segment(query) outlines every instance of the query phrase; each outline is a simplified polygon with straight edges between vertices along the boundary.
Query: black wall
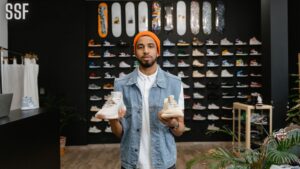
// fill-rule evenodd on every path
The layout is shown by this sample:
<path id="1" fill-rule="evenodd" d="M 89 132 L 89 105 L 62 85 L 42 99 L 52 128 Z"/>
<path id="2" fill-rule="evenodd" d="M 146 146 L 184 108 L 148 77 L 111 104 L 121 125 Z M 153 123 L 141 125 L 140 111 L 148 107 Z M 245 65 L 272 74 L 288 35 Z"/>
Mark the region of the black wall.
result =
<path id="1" fill-rule="evenodd" d="M 9 2 L 29 2 L 29 13 L 28 18 L 24 21 L 9 21 L 8 26 L 9 33 L 8 38 L 9 40 L 8 45 L 10 49 L 25 52 L 33 52 L 38 54 L 39 58 L 38 62 L 40 66 L 39 77 L 39 87 L 45 88 L 46 94 L 57 95 L 65 95 L 68 104 L 76 106 L 79 112 L 85 114 L 85 101 L 86 96 L 84 85 L 85 87 L 85 26 L 85 10 L 84 1 L 79 0 L 73 1 L 46 0 L 46 1 L 31 0 L 17 1 L 11 0 Z M 86 134 L 85 126 L 78 126 L 69 127 L 68 138 L 69 144 L 86 144 Z"/>

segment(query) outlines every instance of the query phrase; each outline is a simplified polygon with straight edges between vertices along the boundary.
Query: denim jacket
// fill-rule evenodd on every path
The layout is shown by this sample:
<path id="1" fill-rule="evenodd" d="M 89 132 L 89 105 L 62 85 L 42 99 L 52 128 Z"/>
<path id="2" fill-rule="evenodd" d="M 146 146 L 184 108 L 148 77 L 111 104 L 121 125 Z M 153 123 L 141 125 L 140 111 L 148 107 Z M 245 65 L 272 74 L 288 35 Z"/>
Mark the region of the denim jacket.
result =
<path id="1" fill-rule="evenodd" d="M 159 66 L 158 69 L 156 80 L 150 90 L 149 97 L 149 104 L 151 139 L 151 152 L 152 166 L 156 169 L 167 169 L 176 163 L 177 152 L 174 137 L 168 127 L 159 121 L 158 116 L 158 112 L 162 110 L 164 98 L 166 98 L 170 95 L 174 95 L 174 98 L 178 101 L 181 89 L 181 81 L 179 77 L 170 74 L 164 71 Z M 137 167 L 139 151 L 142 122 L 142 95 L 137 85 L 138 72 L 136 68 L 133 72 L 124 77 L 115 80 L 115 90 L 123 92 L 123 99 L 127 109 L 126 114 L 121 120 L 121 124 L 123 128 L 123 132 L 121 142 L 121 165 L 127 169 L 134 169 Z"/>

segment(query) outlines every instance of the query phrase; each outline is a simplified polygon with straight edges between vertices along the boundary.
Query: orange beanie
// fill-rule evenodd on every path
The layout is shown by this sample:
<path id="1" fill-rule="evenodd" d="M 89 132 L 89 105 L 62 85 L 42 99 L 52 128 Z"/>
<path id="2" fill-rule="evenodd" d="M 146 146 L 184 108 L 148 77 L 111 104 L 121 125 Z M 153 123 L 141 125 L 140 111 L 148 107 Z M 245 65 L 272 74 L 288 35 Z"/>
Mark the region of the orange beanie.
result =
<path id="1" fill-rule="evenodd" d="M 145 36 L 149 36 L 155 41 L 157 48 L 158 54 L 160 54 L 160 41 L 159 39 L 153 32 L 149 31 L 142 31 L 144 32 L 140 32 L 135 36 L 133 44 L 134 49 L 134 53 L 135 51 L 137 41 L 141 38 L 139 37 Z"/>

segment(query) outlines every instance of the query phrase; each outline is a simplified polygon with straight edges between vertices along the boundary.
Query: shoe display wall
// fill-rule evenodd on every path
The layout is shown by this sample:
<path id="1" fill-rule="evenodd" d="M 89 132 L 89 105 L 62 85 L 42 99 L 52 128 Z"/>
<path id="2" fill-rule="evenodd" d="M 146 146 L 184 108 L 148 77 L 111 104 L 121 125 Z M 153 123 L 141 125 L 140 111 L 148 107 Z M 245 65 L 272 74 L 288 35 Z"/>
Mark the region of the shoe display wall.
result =
<path id="1" fill-rule="evenodd" d="M 216 30 L 215 20 L 216 14 L 216 10 L 211 10 L 212 18 L 211 33 L 206 35 L 200 27 L 198 34 L 193 34 L 190 28 L 192 15 L 191 8 L 191 4 L 192 0 L 185 0 L 186 10 L 186 31 L 184 35 L 178 35 L 175 25 L 177 21 L 176 5 L 178 1 L 160 1 L 161 12 L 156 14 L 156 16 L 160 15 L 161 20 L 160 25 L 162 29 L 159 31 L 152 30 L 157 34 L 161 41 L 161 55 L 158 59 L 158 63 L 162 69 L 181 78 L 184 85 L 185 113 L 185 124 L 191 129 L 187 133 L 176 139 L 180 141 L 193 141 L 200 140 L 207 141 L 211 140 L 226 141 L 231 140 L 231 137 L 216 133 L 213 135 L 205 135 L 206 130 L 217 130 L 225 125 L 231 126 L 232 122 L 229 120 L 232 115 L 232 106 L 233 102 L 246 102 L 251 93 L 259 93 L 263 98 L 266 91 L 266 87 L 264 83 L 265 74 L 264 70 L 265 62 L 263 58 L 263 43 L 261 39 L 260 24 L 260 11 L 259 0 L 252 1 L 248 0 L 241 2 L 236 0 L 224 2 L 226 14 L 224 18 L 225 24 L 221 32 Z M 97 7 L 100 2 L 94 1 L 86 1 L 87 10 L 86 41 L 86 58 L 87 80 L 88 106 L 87 110 L 90 121 L 89 127 L 97 127 L 100 131 L 104 131 L 110 127 L 107 121 L 98 121 L 93 118 L 96 112 L 90 110 L 91 106 L 102 107 L 107 99 L 105 99 L 113 89 L 113 82 L 116 77 L 121 78 L 131 72 L 138 66 L 132 48 L 133 37 L 129 37 L 126 33 L 125 11 L 125 4 L 130 1 L 120 1 L 106 2 L 108 6 L 108 18 L 111 18 L 113 12 L 111 7 L 113 3 L 119 3 L 121 7 L 121 33 L 119 37 L 112 36 L 112 21 L 108 21 L 108 34 L 106 38 L 99 38 L 97 31 Z M 119 142 L 114 135 L 109 132 L 92 132 L 89 133 L 89 143 L 104 143 Z M 148 28 L 151 32 L 152 18 L 153 9 L 148 8 L 148 17 L 149 23 Z M 132 1 L 136 9 L 135 20 L 138 20 L 138 1 Z M 150 8 L 156 1 L 145 1 Z M 215 8 L 217 1 L 211 1 L 211 6 Z M 199 7 L 199 13 L 202 14 L 202 7 Z M 242 16 L 248 19 L 236 19 Z M 136 28 L 138 28 L 138 23 L 134 23 Z M 228 18 L 234 18 L 229 21 Z"/>

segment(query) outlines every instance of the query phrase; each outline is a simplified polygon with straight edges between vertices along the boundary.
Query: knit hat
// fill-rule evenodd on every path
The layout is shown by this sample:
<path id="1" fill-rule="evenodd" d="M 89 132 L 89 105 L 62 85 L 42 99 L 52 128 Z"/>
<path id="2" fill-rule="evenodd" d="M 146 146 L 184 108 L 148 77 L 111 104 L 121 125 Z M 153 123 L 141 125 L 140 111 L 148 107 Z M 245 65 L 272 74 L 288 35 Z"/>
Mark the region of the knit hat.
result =
<path id="1" fill-rule="evenodd" d="M 152 38 L 155 42 L 157 47 L 157 51 L 159 55 L 160 53 L 160 41 L 159 39 L 153 32 L 149 31 L 142 31 L 144 32 L 140 32 L 135 36 L 133 44 L 134 50 L 135 53 L 136 44 L 140 38 L 140 37 L 144 36 L 148 36 Z"/>

